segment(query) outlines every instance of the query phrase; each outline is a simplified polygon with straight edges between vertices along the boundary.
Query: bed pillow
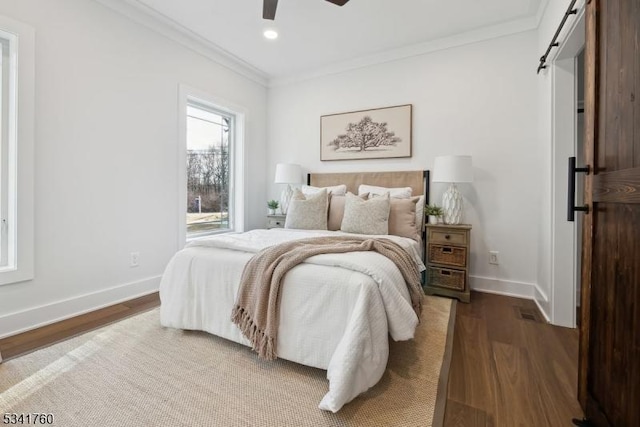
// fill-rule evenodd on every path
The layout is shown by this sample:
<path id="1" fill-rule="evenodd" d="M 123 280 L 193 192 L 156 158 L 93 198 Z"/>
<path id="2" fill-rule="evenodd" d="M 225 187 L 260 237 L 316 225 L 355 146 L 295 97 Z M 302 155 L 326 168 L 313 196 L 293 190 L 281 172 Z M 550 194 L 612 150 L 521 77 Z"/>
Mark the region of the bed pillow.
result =
<path id="1" fill-rule="evenodd" d="M 305 196 L 299 189 L 295 189 L 287 211 L 285 226 L 286 229 L 324 230 L 327 230 L 327 218 L 328 198 L 326 189 L 322 189 L 313 195 Z"/>
<path id="2" fill-rule="evenodd" d="M 406 199 L 390 198 L 391 205 L 389 221 L 390 223 L 389 234 L 397 235 L 411 238 L 419 242 L 421 241 L 422 233 L 424 225 L 424 204 L 425 196 L 421 195 Z M 415 204 L 415 208 L 408 203 L 400 204 L 394 208 L 394 202 L 405 202 L 410 201 Z M 406 209 L 410 209 L 414 217 L 413 221 L 409 219 Z M 416 233 L 410 233 L 408 226 L 412 222 Z M 382 197 L 379 195 L 370 195 L 371 198 Z M 399 206 L 403 206 L 404 210 Z M 388 192 L 384 194 L 388 195 Z M 394 225 L 392 226 L 392 221 Z"/>
<path id="3" fill-rule="evenodd" d="M 400 198 L 407 199 L 412 197 L 412 191 L 411 187 L 389 188 L 376 186 L 366 185 L 359 185 L 358 192 L 359 195 L 365 193 L 370 193 L 370 196 L 377 195 L 382 195 L 388 192 L 391 198 Z"/>
<path id="4" fill-rule="evenodd" d="M 388 194 L 368 200 L 365 200 L 351 193 L 347 193 L 345 203 L 344 214 L 340 230 L 347 232 L 359 234 L 387 235 L 389 230 L 390 199 Z"/>
<path id="5" fill-rule="evenodd" d="M 416 229 L 419 236 L 422 236 L 422 232 L 424 227 L 425 215 L 424 211 L 425 205 L 425 195 L 420 195 L 416 204 Z"/>
<path id="6" fill-rule="evenodd" d="M 390 204 L 389 223 L 388 234 L 393 235 L 410 238 L 419 241 L 420 237 L 416 228 L 416 205 L 420 197 L 415 197 L 410 199 L 404 199 L 390 198 Z"/>
<path id="7" fill-rule="evenodd" d="M 339 195 L 343 196 L 346 194 L 347 186 L 345 185 L 339 185 L 327 187 L 315 187 L 307 185 L 303 185 L 301 188 L 302 193 L 306 196 L 318 193 L 322 189 L 326 189 L 329 194 L 334 195 Z"/>
<path id="8" fill-rule="evenodd" d="M 328 230 L 335 231 L 340 230 L 342 222 L 344 215 L 344 211 L 346 199 L 346 196 L 335 195 L 331 195 L 329 199 L 328 224 L 327 226 Z M 368 199 L 369 194 L 365 192 L 365 194 L 357 196 L 364 200 Z"/>

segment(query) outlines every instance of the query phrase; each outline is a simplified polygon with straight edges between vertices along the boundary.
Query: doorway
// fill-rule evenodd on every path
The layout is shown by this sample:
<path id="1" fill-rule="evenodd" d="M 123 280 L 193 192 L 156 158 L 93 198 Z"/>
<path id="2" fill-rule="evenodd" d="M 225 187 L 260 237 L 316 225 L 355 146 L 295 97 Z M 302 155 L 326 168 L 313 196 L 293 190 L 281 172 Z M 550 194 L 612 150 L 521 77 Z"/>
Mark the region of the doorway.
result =
<path id="1" fill-rule="evenodd" d="M 583 165 L 583 144 L 584 140 L 583 107 L 580 101 L 584 99 L 584 58 L 582 54 L 585 46 L 585 23 L 584 8 L 581 8 L 558 49 L 551 68 L 552 90 L 552 226 L 551 234 L 552 244 L 551 277 L 551 324 L 573 328 L 577 327 L 577 310 L 580 285 L 580 251 L 582 240 L 581 214 L 577 216 L 575 222 L 567 222 L 567 204 L 568 196 L 567 179 L 568 157 L 576 157 L 578 165 Z M 581 203 L 584 176 L 577 176 L 576 203 Z"/>
<path id="2" fill-rule="evenodd" d="M 585 164 L 585 104 L 585 52 L 584 48 L 578 55 L 576 59 L 577 105 L 577 115 L 576 122 L 577 126 L 576 143 L 576 158 L 579 165 Z M 584 215 L 576 215 L 575 218 L 575 273 L 576 317 L 576 324 L 580 319 L 581 283 L 582 261 L 581 251 L 583 240 L 583 223 Z M 575 198 L 577 206 L 584 206 L 584 196 L 585 178 L 584 174 L 579 174 L 576 178 L 576 191 Z"/>

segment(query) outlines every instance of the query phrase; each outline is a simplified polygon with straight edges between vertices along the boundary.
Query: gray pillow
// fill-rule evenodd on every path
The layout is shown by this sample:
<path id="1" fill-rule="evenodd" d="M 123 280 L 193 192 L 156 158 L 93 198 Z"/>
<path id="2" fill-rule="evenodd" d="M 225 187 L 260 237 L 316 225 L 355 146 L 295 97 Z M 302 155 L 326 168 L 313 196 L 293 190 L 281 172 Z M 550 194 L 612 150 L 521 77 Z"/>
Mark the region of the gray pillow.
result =
<path id="1" fill-rule="evenodd" d="M 366 200 L 347 192 L 345 203 L 344 214 L 341 226 L 341 231 L 359 234 L 384 235 L 388 235 L 389 227 L 390 199 L 388 194 L 371 199 Z"/>
<path id="2" fill-rule="evenodd" d="M 323 189 L 314 194 L 305 197 L 299 189 L 296 189 L 288 207 L 285 223 L 285 229 L 292 229 L 321 230 L 327 230 L 327 217 L 328 199 L 327 190 Z"/>

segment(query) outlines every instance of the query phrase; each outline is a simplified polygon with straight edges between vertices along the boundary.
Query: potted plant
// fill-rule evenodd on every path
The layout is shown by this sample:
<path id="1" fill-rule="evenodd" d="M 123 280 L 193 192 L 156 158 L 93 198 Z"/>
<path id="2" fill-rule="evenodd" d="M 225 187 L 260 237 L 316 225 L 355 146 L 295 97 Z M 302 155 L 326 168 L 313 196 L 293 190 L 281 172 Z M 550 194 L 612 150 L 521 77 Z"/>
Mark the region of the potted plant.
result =
<path id="1" fill-rule="evenodd" d="M 267 203 L 269 210 L 269 215 L 274 215 L 276 212 L 276 210 L 279 206 L 279 202 L 275 200 L 269 200 Z"/>
<path id="2" fill-rule="evenodd" d="M 442 217 L 443 213 L 443 209 L 440 207 L 436 205 L 429 205 L 425 207 L 425 214 L 428 215 L 430 224 L 438 224 L 439 222 L 440 217 Z"/>

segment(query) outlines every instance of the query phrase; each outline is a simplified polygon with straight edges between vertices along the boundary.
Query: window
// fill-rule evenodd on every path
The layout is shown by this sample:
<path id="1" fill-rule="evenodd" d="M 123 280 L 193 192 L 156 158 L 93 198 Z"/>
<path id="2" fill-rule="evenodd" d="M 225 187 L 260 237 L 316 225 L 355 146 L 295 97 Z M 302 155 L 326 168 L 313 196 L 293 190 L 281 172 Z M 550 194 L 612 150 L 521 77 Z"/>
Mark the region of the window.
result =
<path id="1" fill-rule="evenodd" d="M 186 163 L 187 203 L 186 225 L 188 238 L 196 237 L 205 234 L 233 230 L 233 178 L 232 174 L 235 116 L 190 98 L 187 103 L 186 115 L 187 149 Z"/>
<path id="2" fill-rule="evenodd" d="M 9 264 L 8 241 L 9 232 L 8 228 L 9 195 L 8 182 L 9 158 L 9 112 L 10 108 L 9 91 L 8 89 L 11 83 L 9 80 L 10 72 L 10 59 L 9 55 L 10 49 L 10 39 L 6 37 L 0 37 L 0 236 L 0 268 L 6 268 Z"/>
<path id="3" fill-rule="evenodd" d="M 33 161 L 34 55 L 34 32 L 32 28 L 13 20 L 0 16 L 0 285 L 33 279 Z"/>
<path id="4" fill-rule="evenodd" d="M 244 189 L 245 182 L 244 151 L 245 127 L 247 112 L 246 108 L 180 83 L 178 90 L 178 147 L 177 157 L 178 184 L 177 201 L 178 217 L 177 250 L 181 249 L 188 240 L 194 239 L 213 234 L 244 230 L 246 195 Z"/>

